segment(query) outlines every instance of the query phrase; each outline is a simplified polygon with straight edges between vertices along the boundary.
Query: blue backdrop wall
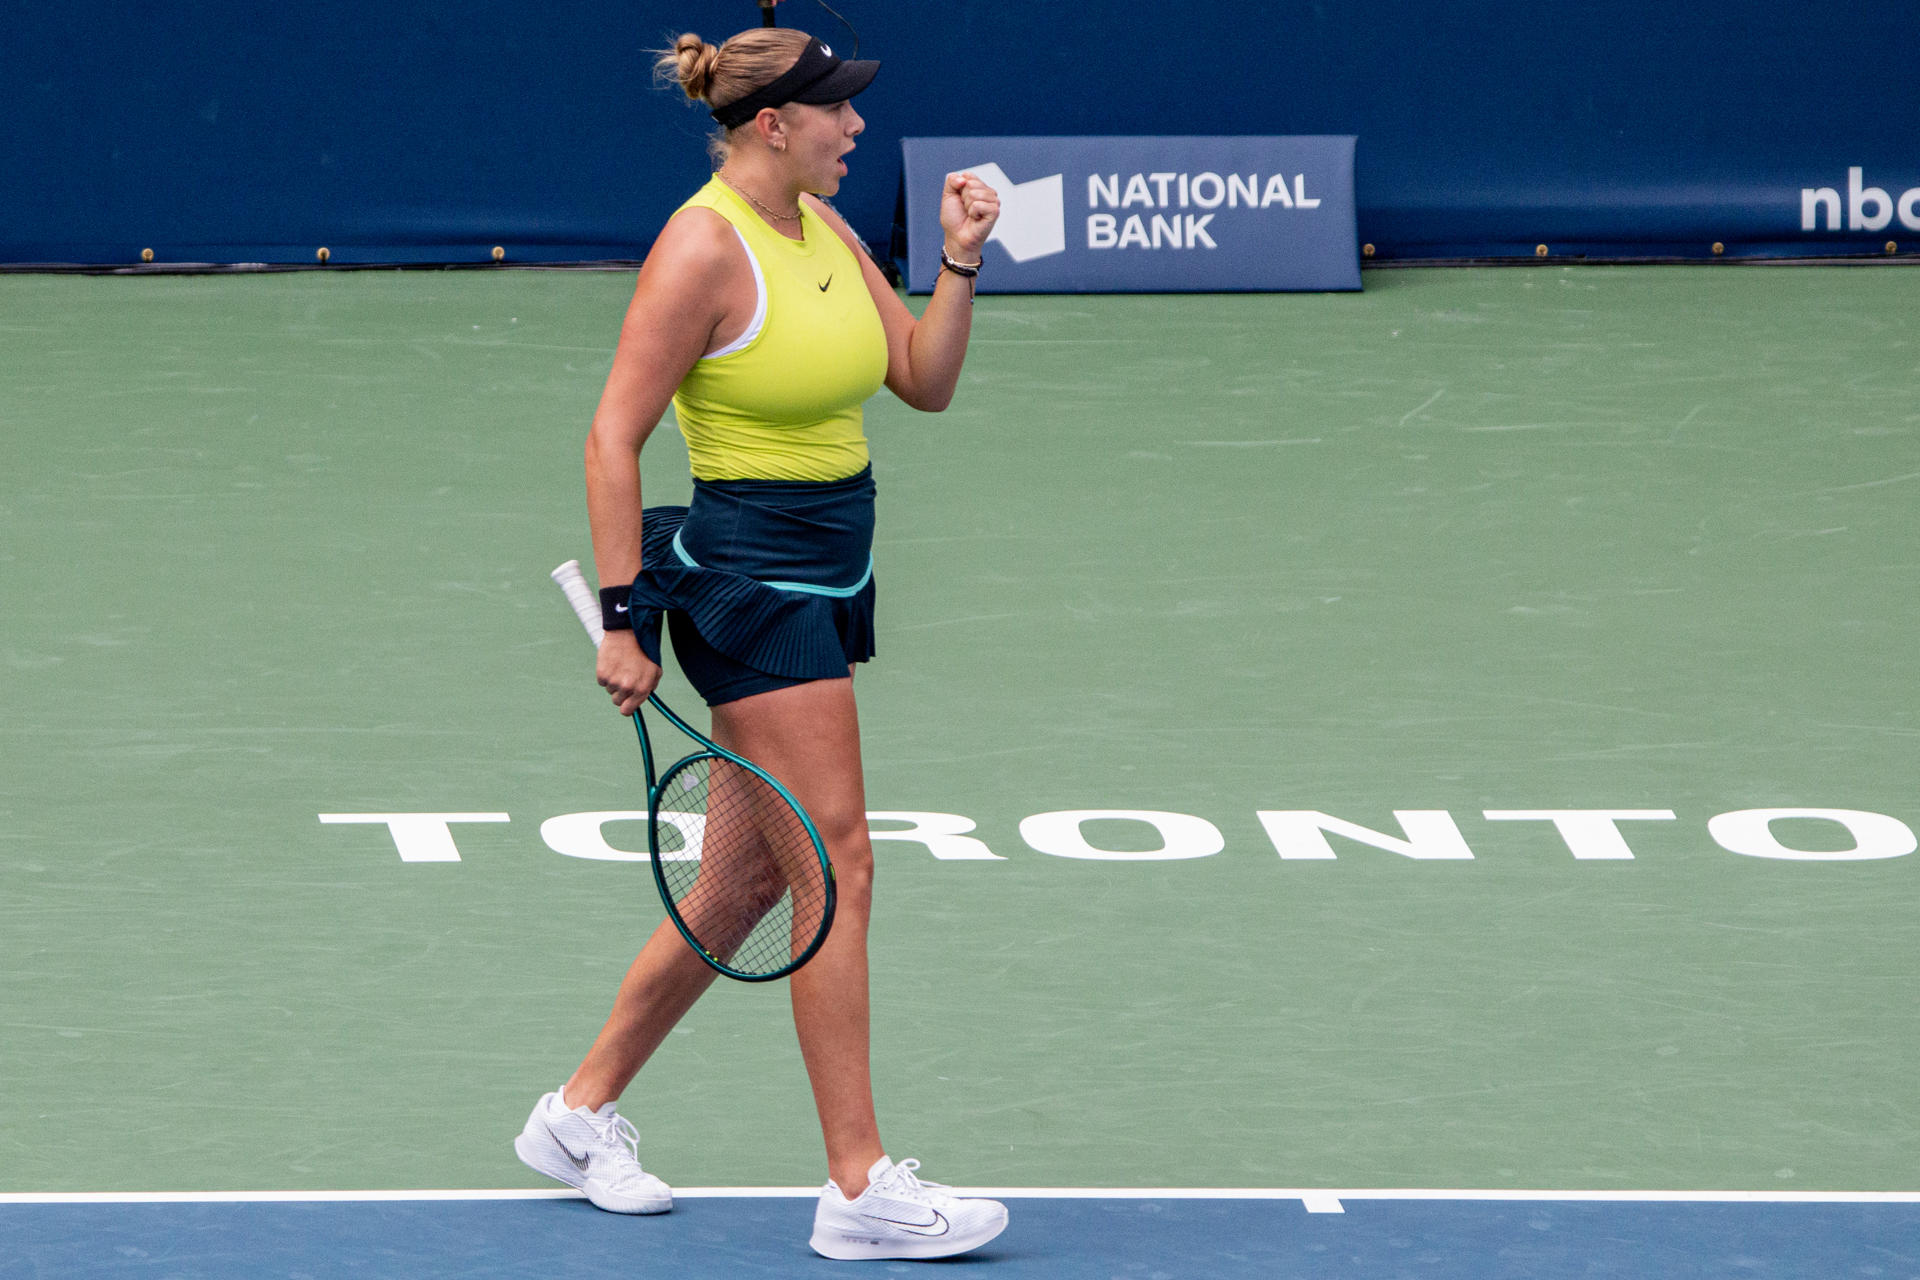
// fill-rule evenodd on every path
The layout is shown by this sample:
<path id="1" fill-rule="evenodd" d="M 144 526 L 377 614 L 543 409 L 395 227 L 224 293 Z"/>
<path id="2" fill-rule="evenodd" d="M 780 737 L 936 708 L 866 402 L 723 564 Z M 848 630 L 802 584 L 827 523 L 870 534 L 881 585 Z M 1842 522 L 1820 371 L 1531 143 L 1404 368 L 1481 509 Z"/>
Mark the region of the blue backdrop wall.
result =
<path id="1" fill-rule="evenodd" d="M 1478 0 L 1225 0 L 1089 5 L 840 0 L 883 72 L 859 104 L 869 123 L 838 204 L 868 241 L 884 246 L 895 214 L 902 136 L 1026 134 L 1358 134 L 1358 231 L 1380 259 L 1533 254 L 1706 256 L 1716 240 L 1732 255 L 1920 249 L 1920 8 L 1905 0 L 1827 3 Z M 149 246 L 160 260 L 307 262 L 326 244 L 335 261 L 482 261 L 496 244 L 514 261 L 640 257 L 669 211 L 705 178 L 705 116 L 650 81 L 648 52 L 685 28 L 714 39 L 759 22 L 751 1 L 472 0 L 460 6 L 423 0 L 156 3 L 151 0 L 73 0 L 14 7 L 0 52 L 6 128 L 0 132 L 0 262 L 130 262 Z M 786 0 L 780 16 L 849 53 L 846 33 L 811 0 Z"/>

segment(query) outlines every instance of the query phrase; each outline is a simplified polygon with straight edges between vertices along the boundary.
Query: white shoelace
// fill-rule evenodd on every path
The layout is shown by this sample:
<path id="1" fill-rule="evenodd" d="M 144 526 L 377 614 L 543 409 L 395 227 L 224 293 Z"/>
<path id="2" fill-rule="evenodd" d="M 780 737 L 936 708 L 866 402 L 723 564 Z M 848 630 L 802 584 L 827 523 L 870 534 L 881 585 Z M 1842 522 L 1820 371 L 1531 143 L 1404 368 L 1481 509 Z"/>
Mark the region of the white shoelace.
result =
<path id="1" fill-rule="evenodd" d="M 912 1157 L 897 1163 L 877 1184 L 884 1194 L 895 1195 L 923 1203 L 929 1203 L 936 1197 L 950 1198 L 951 1186 L 919 1179 L 915 1172 L 920 1166 L 920 1162 Z"/>
<path id="2" fill-rule="evenodd" d="M 608 1147 L 623 1143 L 637 1168 L 638 1164 L 638 1129 L 625 1117 L 616 1112 L 605 1121 L 596 1116 L 589 1116 L 589 1125 Z"/>

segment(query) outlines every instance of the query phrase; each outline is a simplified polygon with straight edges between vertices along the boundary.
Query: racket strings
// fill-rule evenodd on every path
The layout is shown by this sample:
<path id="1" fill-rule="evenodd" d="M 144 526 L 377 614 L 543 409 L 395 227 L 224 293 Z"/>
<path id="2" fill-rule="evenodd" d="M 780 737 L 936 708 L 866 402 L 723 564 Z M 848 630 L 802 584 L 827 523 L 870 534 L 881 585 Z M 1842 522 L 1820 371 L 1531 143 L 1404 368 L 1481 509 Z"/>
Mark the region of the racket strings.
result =
<path id="1" fill-rule="evenodd" d="M 676 916 L 701 948 L 729 968 L 751 976 L 782 971 L 809 946 L 824 922 L 828 901 L 826 873 L 808 829 L 792 805 L 759 775 L 725 760 L 703 756 L 682 766 L 662 785 L 659 806 L 660 871 Z"/>

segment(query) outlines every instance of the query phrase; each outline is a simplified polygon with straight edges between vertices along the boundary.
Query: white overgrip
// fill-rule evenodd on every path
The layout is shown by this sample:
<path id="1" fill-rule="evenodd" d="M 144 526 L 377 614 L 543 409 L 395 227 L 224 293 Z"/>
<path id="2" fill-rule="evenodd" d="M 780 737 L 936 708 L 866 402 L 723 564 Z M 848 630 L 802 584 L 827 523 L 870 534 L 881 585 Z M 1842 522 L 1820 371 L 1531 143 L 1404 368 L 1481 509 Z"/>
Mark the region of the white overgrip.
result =
<path id="1" fill-rule="evenodd" d="M 578 560 L 569 560 L 552 570 L 550 576 L 563 591 L 582 625 L 597 648 L 605 636 L 597 597 L 585 580 Z"/>

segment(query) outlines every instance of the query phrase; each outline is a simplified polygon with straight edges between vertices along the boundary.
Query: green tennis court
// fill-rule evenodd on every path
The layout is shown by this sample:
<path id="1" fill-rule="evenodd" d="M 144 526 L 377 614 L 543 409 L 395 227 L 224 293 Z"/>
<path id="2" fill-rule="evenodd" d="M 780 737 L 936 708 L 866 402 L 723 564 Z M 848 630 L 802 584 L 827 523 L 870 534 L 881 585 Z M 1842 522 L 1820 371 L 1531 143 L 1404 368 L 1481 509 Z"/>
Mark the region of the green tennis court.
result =
<path id="1" fill-rule="evenodd" d="M 1363 295 L 984 298 L 955 408 L 927 418 L 883 396 L 867 410 L 880 494 L 880 659 L 859 676 L 870 798 L 877 829 L 932 838 L 882 841 L 874 937 L 876 1091 L 888 1140 L 943 1180 L 1010 1187 L 1604 1189 L 1893 1192 L 1914 1190 L 1918 863 L 1900 844 L 1920 816 L 1912 647 L 1920 621 L 1920 275 L 1893 266 L 1371 270 Z M 531 1188 L 509 1145 L 532 1100 L 567 1076 L 659 908 L 644 864 L 558 854 L 541 833 L 551 818 L 642 808 L 631 729 L 609 712 L 549 568 L 588 551 L 578 460 L 632 278 L 593 272 L 375 272 L 145 278 L 0 276 L 6 786 L 0 811 L 0 1193 Z M 818 1134 L 782 991 L 728 987 L 703 1001 L 627 1096 L 649 1167 L 685 1186 L 797 1186 L 821 1179 Z M 459 861 L 407 861 L 404 830 L 320 815 L 444 814 Z M 648 501 L 684 501 L 685 455 L 663 429 L 643 456 Z M 636 822 L 599 826 L 608 850 L 645 848 Z"/>

